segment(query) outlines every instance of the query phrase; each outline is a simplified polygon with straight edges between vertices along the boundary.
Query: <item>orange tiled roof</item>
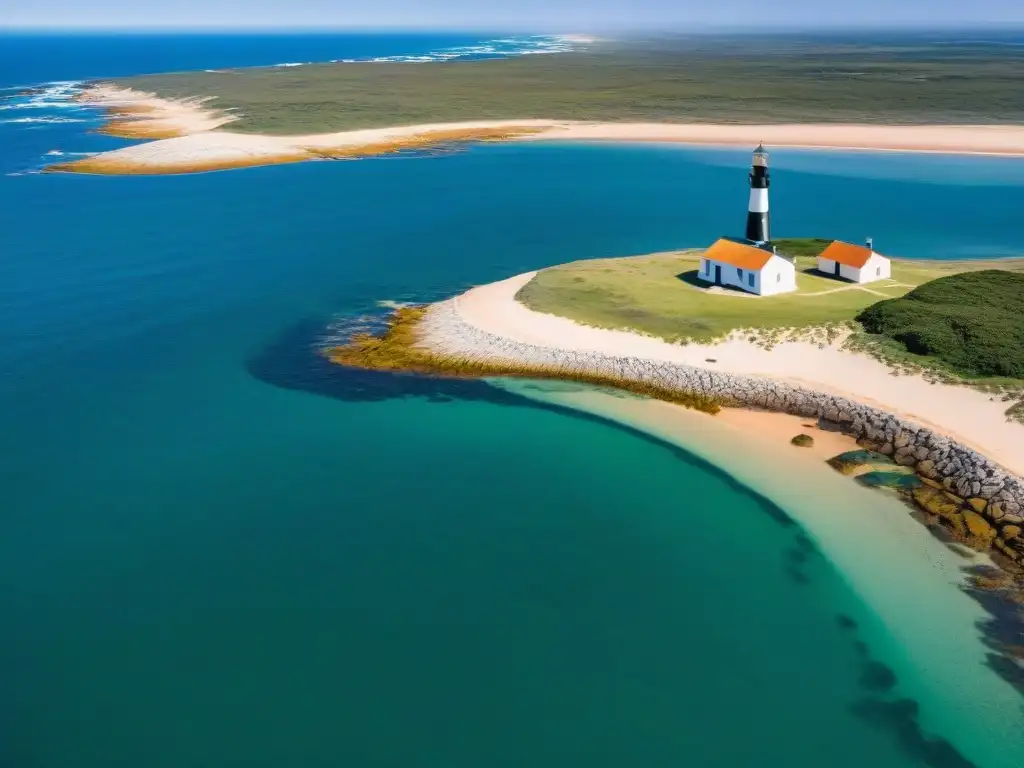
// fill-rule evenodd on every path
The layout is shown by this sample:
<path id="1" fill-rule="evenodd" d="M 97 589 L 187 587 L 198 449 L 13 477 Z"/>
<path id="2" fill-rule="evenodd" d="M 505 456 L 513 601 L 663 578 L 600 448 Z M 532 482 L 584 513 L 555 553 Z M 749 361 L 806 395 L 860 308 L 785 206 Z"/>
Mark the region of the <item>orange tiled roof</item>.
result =
<path id="1" fill-rule="evenodd" d="M 743 244 L 723 238 L 718 240 L 707 249 L 704 254 L 705 258 L 728 264 L 739 268 L 751 270 L 761 270 L 773 255 L 772 252 L 755 246 Z"/>
<path id="2" fill-rule="evenodd" d="M 840 241 L 834 241 L 821 253 L 821 257 L 857 269 L 863 268 L 874 252 L 869 248 Z"/>

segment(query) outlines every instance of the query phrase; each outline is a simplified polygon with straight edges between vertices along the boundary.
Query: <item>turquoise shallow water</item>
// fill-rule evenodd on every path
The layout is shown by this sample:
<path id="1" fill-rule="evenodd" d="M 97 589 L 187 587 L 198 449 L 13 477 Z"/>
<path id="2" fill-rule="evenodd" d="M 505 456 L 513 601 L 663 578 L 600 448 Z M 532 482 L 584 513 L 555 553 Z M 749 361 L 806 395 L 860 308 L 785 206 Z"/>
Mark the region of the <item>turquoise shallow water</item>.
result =
<path id="1" fill-rule="evenodd" d="M 645 147 L 488 146 L 445 157 L 315 164 L 173 178 L 95 178 L 29 175 L 0 177 L 0 435 L 0 598 L 11 628 L 0 641 L 5 687 L 0 763 L 13 766 L 390 765 L 630 765 L 963 766 L 935 737 L 944 736 L 977 765 L 1007 766 L 1001 755 L 955 731 L 924 735 L 893 678 L 911 674 L 884 655 L 888 636 L 828 562 L 785 515 L 691 456 L 608 424 L 530 405 L 478 383 L 434 386 L 414 380 L 351 374 L 316 364 L 315 344 L 380 314 L 379 300 L 431 300 L 478 283 L 565 260 L 698 245 L 739 226 L 745 204 L 746 152 Z M 1021 161 L 777 151 L 773 199 L 777 235 L 874 236 L 879 248 L 900 255 L 945 257 L 1018 253 L 1016 194 L 1024 175 Z M 856 618 L 860 633 L 839 626 L 840 613 Z"/>

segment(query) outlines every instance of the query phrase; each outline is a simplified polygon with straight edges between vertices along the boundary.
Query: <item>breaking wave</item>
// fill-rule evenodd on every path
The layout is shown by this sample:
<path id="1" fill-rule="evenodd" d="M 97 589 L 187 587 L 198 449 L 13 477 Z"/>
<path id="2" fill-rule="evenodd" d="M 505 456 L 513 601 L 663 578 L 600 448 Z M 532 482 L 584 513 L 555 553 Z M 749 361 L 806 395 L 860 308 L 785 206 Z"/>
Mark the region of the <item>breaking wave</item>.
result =
<path id="1" fill-rule="evenodd" d="M 592 38 L 570 35 L 530 35 L 498 38 L 472 45 L 451 47 L 425 54 L 376 57 L 369 60 L 377 62 L 414 62 L 447 61 L 457 59 L 477 59 L 502 58 L 526 55 L 562 53 L 581 49 L 594 42 Z"/>
<path id="2" fill-rule="evenodd" d="M 34 87 L 6 89 L 15 93 L 0 97 L 0 111 L 53 109 L 68 110 L 82 110 L 86 108 L 74 101 L 74 97 L 81 91 L 83 85 L 82 81 L 58 81 Z"/>
<path id="3" fill-rule="evenodd" d="M 569 52 L 583 49 L 596 42 L 594 38 L 576 35 L 525 35 L 497 38 L 470 45 L 443 48 L 428 53 L 384 56 L 361 59 L 357 58 L 337 59 L 331 60 L 327 63 L 391 62 L 404 63 L 420 63 L 457 60 L 475 60 L 513 57 L 518 56 Z M 282 67 L 302 66 L 301 63 L 282 63 L 273 66 Z"/>
<path id="4" fill-rule="evenodd" d="M 0 124 L 14 124 L 27 123 L 50 124 L 83 123 L 89 121 L 82 119 L 54 116 L 41 116 L 39 117 L 23 117 L 0 120 Z"/>

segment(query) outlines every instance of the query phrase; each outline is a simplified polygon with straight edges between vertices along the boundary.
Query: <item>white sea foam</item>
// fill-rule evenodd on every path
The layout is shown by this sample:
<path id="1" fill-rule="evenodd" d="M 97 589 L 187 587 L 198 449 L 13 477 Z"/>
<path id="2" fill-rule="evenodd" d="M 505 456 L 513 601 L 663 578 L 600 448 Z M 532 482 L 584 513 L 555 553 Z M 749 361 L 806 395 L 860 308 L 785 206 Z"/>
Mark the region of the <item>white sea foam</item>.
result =
<path id="1" fill-rule="evenodd" d="M 87 120 L 53 116 L 42 116 L 40 117 L 24 117 L 0 120 L 0 124 L 13 124 L 28 123 L 51 124 L 78 123 L 88 122 Z"/>
<path id="2" fill-rule="evenodd" d="M 466 46 L 453 46 L 422 54 L 396 55 L 374 57 L 369 59 L 342 59 L 340 63 L 353 63 L 364 61 L 379 63 L 421 63 L 462 59 L 485 58 L 503 58 L 527 55 L 568 52 L 579 49 L 595 42 L 593 38 L 574 35 L 535 35 L 497 38 Z M 330 63 L 339 63 L 339 59 L 335 60 Z"/>
<path id="3" fill-rule="evenodd" d="M 9 104 L 0 105 L 0 109 L 5 111 L 12 110 L 37 109 L 81 109 L 80 105 L 73 102 L 51 101 L 34 99 L 24 102 L 17 102 Z"/>
<path id="4" fill-rule="evenodd" d="M 61 81 L 49 83 L 29 89 L 19 88 L 22 93 L 16 93 L 10 96 L 3 97 L 0 111 L 52 109 L 67 110 L 83 110 L 83 106 L 72 100 L 81 90 L 82 83 L 78 81 Z"/>
<path id="5" fill-rule="evenodd" d="M 272 65 L 275 67 L 283 68 L 298 67 L 303 66 L 307 63 L 303 62 L 286 62 Z"/>

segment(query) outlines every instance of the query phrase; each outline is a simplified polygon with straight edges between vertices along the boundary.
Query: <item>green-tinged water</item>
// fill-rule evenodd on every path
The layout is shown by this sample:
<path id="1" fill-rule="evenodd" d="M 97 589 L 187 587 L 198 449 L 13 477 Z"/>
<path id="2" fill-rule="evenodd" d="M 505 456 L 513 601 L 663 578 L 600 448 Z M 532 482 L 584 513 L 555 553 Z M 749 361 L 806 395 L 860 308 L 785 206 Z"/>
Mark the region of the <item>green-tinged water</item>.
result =
<path id="1" fill-rule="evenodd" d="M 1019 701 L 982 666 L 964 667 L 955 692 L 929 693 L 930 661 L 964 640 L 963 624 L 948 638 L 930 590 L 927 612 L 897 611 L 846 572 L 857 564 L 827 550 L 828 539 L 691 455 L 602 421 L 539 405 L 480 382 L 445 383 L 347 372 L 319 360 L 316 345 L 379 317 L 378 300 L 431 300 L 483 282 L 564 260 L 702 244 L 743 219 L 746 154 L 647 148 L 502 147 L 437 158 L 303 165 L 177 178 L 0 177 L 0 372 L 0 601 L 6 625 L 1 638 L 0 765 L 54 768 L 237 766 L 777 766 L 1013 766 L 1015 753 L 980 724 L 996 712 L 1005 725 L 1021 717 Z M 871 181 L 862 162 L 835 195 L 835 153 L 776 154 L 780 234 L 871 233 L 918 255 L 1013 253 L 1017 212 L 1006 203 L 1008 163 L 979 160 L 970 185 L 962 162 L 888 156 L 869 160 L 898 180 Z M 876 571 L 893 573 L 894 595 L 913 583 L 898 552 L 882 548 Z M 988 231 L 935 215 L 949 201 L 975 206 Z M 920 657 L 911 646 L 924 620 L 941 652 Z M 855 188 L 868 208 L 847 222 L 838 204 Z M 898 193 L 904 213 L 889 213 L 875 197 Z M 950 698 L 979 701 L 976 711 L 948 708 Z M 980 639 L 971 637 L 970 665 L 984 656 Z"/>

